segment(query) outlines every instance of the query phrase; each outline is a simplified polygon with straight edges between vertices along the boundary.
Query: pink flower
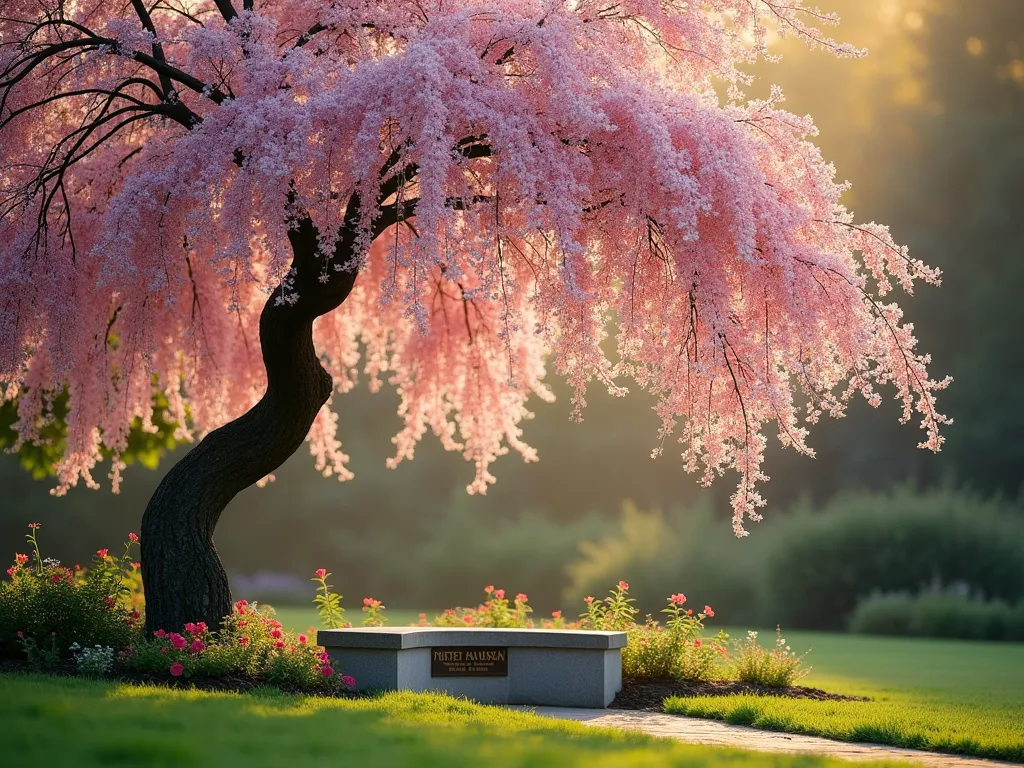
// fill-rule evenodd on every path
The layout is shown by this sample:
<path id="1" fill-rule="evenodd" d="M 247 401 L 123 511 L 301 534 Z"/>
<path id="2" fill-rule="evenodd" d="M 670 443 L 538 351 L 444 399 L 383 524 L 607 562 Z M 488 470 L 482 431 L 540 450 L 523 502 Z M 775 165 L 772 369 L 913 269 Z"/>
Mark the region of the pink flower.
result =
<path id="1" fill-rule="evenodd" d="M 283 624 L 279 621 L 272 619 L 267 622 L 270 627 L 274 628 L 279 629 L 283 628 Z"/>
<path id="2" fill-rule="evenodd" d="M 321 674 L 326 678 L 331 678 L 334 674 L 334 669 L 329 665 L 324 665 L 321 669 Z"/>
<path id="3" fill-rule="evenodd" d="M 154 632 L 154 636 L 158 638 L 162 638 L 166 636 L 166 631 L 162 629 L 159 629 Z"/>
<path id="4" fill-rule="evenodd" d="M 524 593 L 518 593 L 515 598 L 515 601 L 521 603 L 526 603 L 528 600 L 528 596 Z"/>
<path id="5" fill-rule="evenodd" d="M 135 610 L 134 609 L 131 613 L 131 618 L 137 620 L 142 617 L 139 611 Z"/>
<path id="6" fill-rule="evenodd" d="M 468 615 L 464 616 L 464 622 L 467 624 L 471 624 L 473 623 L 473 619 L 472 615 Z"/>
<path id="7" fill-rule="evenodd" d="M 10 575 L 12 578 L 18 569 L 15 567 L 13 566 L 8 568 L 6 572 L 9 577 Z"/>
<path id="8" fill-rule="evenodd" d="M 140 569 L 141 567 L 141 563 L 137 561 L 136 561 L 132 563 L 132 567 L 136 570 Z"/>
<path id="9" fill-rule="evenodd" d="M 618 588 L 623 591 L 628 591 L 629 589 L 629 585 L 627 582 L 620 580 L 618 583 Z"/>
<path id="10" fill-rule="evenodd" d="M 486 594 L 490 594 L 495 591 L 495 587 L 493 585 L 489 585 L 484 588 L 484 590 Z"/>
<path id="11" fill-rule="evenodd" d="M 275 647 L 279 649 L 284 647 L 285 645 L 284 641 L 283 640 L 279 640 L 275 642 Z"/>
<path id="12" fill-rule="evenodd" d="M 320 568 L 314 572 L 317 579 L 324 580 L 327 575 L 326 569 Z"/>
<path id="13" fill-rule="evenodd" d="M 207 646 L 200 640 L 196 639 L 191 643 L 190 647 L 190 651 L 195 654 L 198 654 L 205 650 Z"/>
<path id="14" fill-rule="evenodd" d="M 246 615 L 246 609 L 248 606 L 248 602 L 245 600 L 240 600 L 234 605 L 236 612 L 240 615 Z"/>
<path id="15" fill-rule="evenodd" d="M 169 639 L 172 646 L 177 650 L 183 650 L 187 645 L 186 639 L 181 635 L 177 633 L 169 633 Z"/>
<path id="16" fill-rule="evenodd" d="M 373 604 L 374 600 L 369 597 L 365 597 L 363 601 L 364 606 L 370 606 Z"/>
<path id="17" fill-rule="evenodd" d="M 238 639 L 238 642 L 240 646 L 247 646 L 249 643 L 249 638 L 244 636 Z"/>
<path id="18" fill-rule="evenodd" d="M 691 609 L 687 609 L 686 614 L 688 616 L 692 616 L 693 612 L 693 610 Z"/>
<path id="19" fill-rule="evenodd" d="M 108 552 L 107 548 L 97 550 L 96 554 L 98 558 L 103 559 L 107 558 Z"/>
<path id="20" fill-rule="evenodd" d="M 16 562 L 19 564 L 26 564 L 29 559 L 28 555 L 22 554 L 18 553 L 20 554 L 16 554 Z"/>
<path id="21" fill-rule="evenodd" d="M 131 532 L 129 532 L 128 537 L 130 541 L 134 543 L 138 543 L 139 542 L 139 538 L 135 533 Z"/>
<path id="22" fill-rule="evenodd" d="M 62 580 L 60 575 L 56 574 L 53 574 L 50 579 L 53 584 L 59 584 Z"/>
<path id="23" fill-rule="evenodd" d="M 24 633 L 22 630 L 18 630 L 15 635 L 19 638 L 24 638 Z"/>
<path id="24" fill-rule="evenodd" d="M 584 598 L 584 602 L 588 605 L 592 604 L 595 598 L 592 596 L 586 596 L 588 597 Z"/>
<path id="25" fill-rule="evenodd" d="M 505 597 L 505 591 L 502 589 L 498 589 L 494 591 L 494 598 L 498 600 L 503 600 Z"/>
<path id="26" fill-rule="evenodd" d="M 559 610 L 557 610 L 552 612 L 552 618 L 557 619 L 562 618 L 562 612 Z"/>
<path id="27" fill-rule="evenodd" d="M 702 647 L 702 642 L 699 638 L 694 641 L 694 647 L 698 648 Z"/>
<path id="28" fill-rule="evenodd" d="M 684 605 L 687 599 L 684 593 L 678 593 L 671 595 L 670 600 L 673 604 L 678 605 Z"/>
<path id="29" fill-rule="evenodd" d="M 715 613 L 709 605 L 705 605 L 704 610 L 705 616 L 714 618 L 715 614 Z"/>
<path id="30" fill-rule="evenodd" d="M 329 653 L 325 650 L 319 654 L 317 658 L 322 662 L 327 663 L 329 660 Z"/>
<path id="31" fill-rule="evenodd" d="M 355 678 L 349 675 L 344 675 L 342 679 L 343 684 L 349 687 L 353 687 L 357 684 Z"/>
<path id="32" fill-rule="evenodd" d="M 189 622 L 184 625 L 184 628 L 187 634 L 194 634 L 198 633 L 198 629 L 196 624 Z"/>
<path id="33" fill-rule="evenodd" d="M 307 636 L 303 634 L 298 635 L 298 642 L 301 644 L 306 644 L 308 640 Z"/>
<path id="34" fill-rule="evenodd" d="M 270 632 L 270 637 L 276 639 L 281 638 L 283 634 L 281 630 L 275 629 Z"/>
<path id="35" fill-rule="evenodd" d="M 42 525 L 37 522 L 28 524 L 29 528 L 34 530 L 40 528 L 41 526 Z"/>
<path id="36" fill-rule="evenodd" d="M 175 662 L 170 666 L 169 670 L 171 675 L 178 677 L 182 675 L 184 670 L 183 665 L 179 662 Z"/>

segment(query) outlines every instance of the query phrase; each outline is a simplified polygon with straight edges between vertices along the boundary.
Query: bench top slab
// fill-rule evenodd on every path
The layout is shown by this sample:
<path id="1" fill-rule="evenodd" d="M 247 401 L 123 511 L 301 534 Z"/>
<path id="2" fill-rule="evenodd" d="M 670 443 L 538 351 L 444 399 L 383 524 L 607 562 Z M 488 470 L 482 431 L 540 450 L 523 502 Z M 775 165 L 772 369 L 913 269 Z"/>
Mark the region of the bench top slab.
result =
<path id="1" fill-rule="evenodd" d="M 510 647 L 591 650 L 606 650 L 622 648 L 626 645 L 627 636 L 626 632 L 610 631 L 559 630 L 503 628 L 397 627 L 362 627 L 341 629 L 319 630 L 316 643 L 326 648 L 355 648 L 389 650 L 402 650 L 435 646 L 475 646 L 486 645 Z"/>

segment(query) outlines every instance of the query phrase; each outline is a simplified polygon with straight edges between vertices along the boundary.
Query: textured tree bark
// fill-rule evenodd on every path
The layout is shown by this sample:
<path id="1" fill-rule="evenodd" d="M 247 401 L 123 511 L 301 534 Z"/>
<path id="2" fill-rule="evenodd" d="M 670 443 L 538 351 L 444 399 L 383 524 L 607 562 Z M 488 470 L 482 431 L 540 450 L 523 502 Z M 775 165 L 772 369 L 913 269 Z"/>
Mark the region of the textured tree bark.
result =
<path id="1" fill-rule="evenodd" d="M 281 285 L 269 298 L 260 317 L 260 341 L 268 378 L 267 392 L 246 414 L 208 434 L 163 479 L 146 508 L 141 527 L 142 574 L 146 592 L 146 634 L 162 629 L 178 632 L 186 622 L 204 621 L 213 630 L 232 609 L 228 579 L 213 542 L 213 531 L 226 505 L 242 490 L 278 468 L 304 441 L 315 417 L 332 392 L 332 379 L 319 362 L 312 339 L 313 320 L 339 306 L 351 292 L 356 276 L 355 269 L 331 272 L 330 282 L 321 283 L 322 261 L 317 255 L 317 232 L 308 218 L 289 234 L 293 251 L 292 288 L 300 296 L 294 304 L 276 302 L 282 291 Z M 354 245 L 350 227 L 341 231 L 334 257 L 344 263 Z M 358 220 L 358 199 L 350 201 L 345 221 Z"/>

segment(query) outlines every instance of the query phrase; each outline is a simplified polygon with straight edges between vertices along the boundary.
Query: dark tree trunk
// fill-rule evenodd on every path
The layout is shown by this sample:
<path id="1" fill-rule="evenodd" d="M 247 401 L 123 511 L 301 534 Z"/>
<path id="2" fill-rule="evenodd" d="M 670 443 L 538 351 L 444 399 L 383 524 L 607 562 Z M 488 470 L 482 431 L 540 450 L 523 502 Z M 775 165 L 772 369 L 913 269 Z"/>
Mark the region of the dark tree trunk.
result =
<path id="1" fill-rule="evenodd" d="M 228 580 L 213 542 L 213 531 L 226 505 L 241 491 L 279 467 L 303 442 L 315 417 L 332 392 L 332 379 L 319 362 L 312 339 L 313 320 L 339 306 L 353 289 L 356 270 L 331 271 L 330 282 L 321 284 L 322 260 L 316 253 L 317 232 L 308 218 L 289 234 L 293 250 L 292 289 L 299 295 L 296 303 L 277 302 L 283 291 L 280 285 L 264 306 L 260 320 L 260 341 L 269 384 L 264 397 L 244 415 L 207 435 L 163 479 L 146 508 L 141 527 L 142 574 L 146 592 L 146 626 L 149 636 L 158 629 L 180 630 L 186 622 L 204 621 L 213 630 L 232 609 Z M 334 263 L 345 263 L 352 250 L 351 228 L 345 228 L 338 237 Z M 358 220 L 358 200 L 351 200 L 345 221 Z"/>

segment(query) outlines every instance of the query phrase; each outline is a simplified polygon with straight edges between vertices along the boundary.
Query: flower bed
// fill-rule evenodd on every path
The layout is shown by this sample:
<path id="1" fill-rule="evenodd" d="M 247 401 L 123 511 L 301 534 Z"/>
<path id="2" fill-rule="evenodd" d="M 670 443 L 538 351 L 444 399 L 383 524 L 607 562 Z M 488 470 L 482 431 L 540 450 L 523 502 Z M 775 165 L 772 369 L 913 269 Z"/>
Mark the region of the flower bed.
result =
<path id="1" fill-rule="evenodd" d="M 270 607 L 239 600 L 215 634 L 203 622 L 157 630 L 152 637 L 144 637 L 144 600 L 138 562 L 132 557 L 139 538 L 131 533 L 119 558 L 99 549 L 88 567 L 69 567 L 41 557 L 37 524 L 31 524 L 26 538 L 29 554 L 18 554 L 0 585 L 0 657 L 7 667 L 241 690 L 264 686 L 330 695 L 350 695 L 356 682 L 333 664 L 325 651 L 312 641 L 312 634 L 287 631 Z M 709 604 L 697 611 L 686 607 L 687 598 L 681 591 L 668 597 L 661 622 L 649 615 L 641 622 L 627 583 L 621 580 L 604 598 L 586 597 L 580 616 L 572 621 L 556 610 L 549 618 L 537 619 L 524 592 L 509 597 L 503 589 L 486 586 L 484 601 L 475 607 L 449 609 L 430 619 L 420 613 L 420 626 L 609 630 L 626 631 L 629 640 L 622 652 L 623 690 L 617 706 L 647 708 L 657 696 L 763 692 L 800 697 L 832 696 L 794 685 L 805 672 L 803 657 L 792 652 L 779 632 L 774 648 L 764 649 L 753 632 L 738 642 L 722 631 L 707 636 L 704 623 L 716 616 Z M 324 627 L 348 627 L 341 596 L 332 590 L 327 570 L 318 568 L 312 579 L 316 586 L 315 603 Z M 387 622 L 385 605 L 369 596 L 362 602 L 363 626 L 381 626 Z"/>

